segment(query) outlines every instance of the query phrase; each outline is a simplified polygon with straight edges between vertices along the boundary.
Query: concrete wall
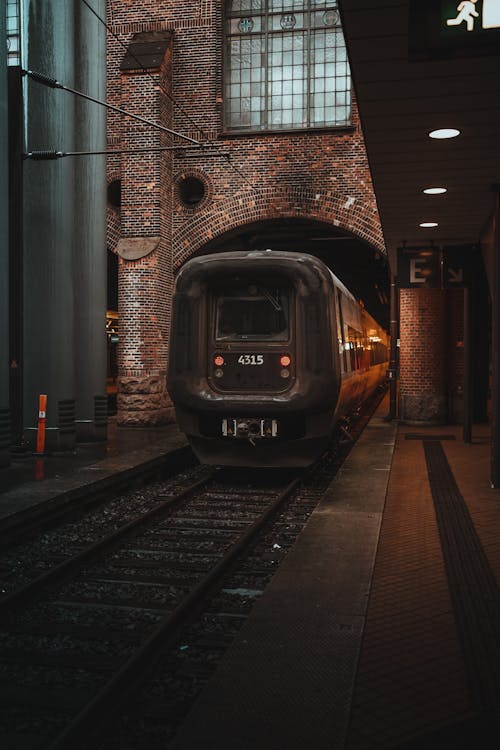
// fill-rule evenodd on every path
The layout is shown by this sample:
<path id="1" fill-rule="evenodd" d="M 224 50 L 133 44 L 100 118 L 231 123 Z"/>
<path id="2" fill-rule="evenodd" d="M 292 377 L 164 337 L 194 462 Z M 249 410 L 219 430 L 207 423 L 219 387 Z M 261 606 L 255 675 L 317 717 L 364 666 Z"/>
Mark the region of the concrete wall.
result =
<path id="1" fill-rule="evenodd" d="M 9 262 L 8 229 L 8 153 L 7 147 L 8 129 L 7 79 L 7 65 L 5 40 L 6 30 L 5 20 L 6 16 L 5 0 L 0 0 L 0 77 L 0 467 L 7 465 L 9 461 L 10 429 L 9 386 Z"/>
<path id="2" fill-rule="evenodd" d="M 89 161 L 87 157 L 69 157 L 50 161 L 24 161 L 24 180 L 24 438 L 31 445 L 35 444 L 39 394 L 47 394 L 47 448 L 52 451 L 73 449 L 77 438 L 75 418 L 88 421 L 85 438 L 103 437 L 101 428 L 96 434 L 93 396 L 105 393 L 105 291 L 106 253 L 104 241 L 104 167 L 102 159 Z M 74 3 L 61 3 L 57 0 L 29 0 L 24 5 L 26 67 L 55 78 L 71 88 L 88 87 L 94 95 L 104 94 L 104 38 L 97 19 Z M 28 81 L 25 88 L 26 133 L 28 150 L 52 149 L 58 151 L 103 149 L 104 120 L 101 111 L 77 103 L 74 95 Z"/>

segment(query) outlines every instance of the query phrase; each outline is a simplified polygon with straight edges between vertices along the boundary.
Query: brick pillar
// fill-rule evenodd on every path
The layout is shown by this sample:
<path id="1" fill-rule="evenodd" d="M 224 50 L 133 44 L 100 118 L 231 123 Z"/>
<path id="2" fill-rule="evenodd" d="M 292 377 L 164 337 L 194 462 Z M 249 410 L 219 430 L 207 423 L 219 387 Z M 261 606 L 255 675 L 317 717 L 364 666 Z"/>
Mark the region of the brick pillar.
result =
<path id="1" fill-rule="evenodd" d="M 400 294 L 400 373 L 399 416 L 402 421 L 415 424 L 439 424 L 445 422 L 447 416 L 446 375 L 445 303 L 446 295 L 440 289 L 401 289 Z"/>
<path id="2" fill-rule="evenodd" d="M 172 152 L 141 151 L 135 154 L 124 153 L 122 157 L 121 221 L 122 235 L 118 244 L 119 266 L 119 322 L 117 424 L 129 426 L 151 426 L 173 421 L 173 409 L 166 390 L 166 372 L 172 286 Z M 161 63 L 145 71 L 138 69 L 136 57 L 143 53 L 149 39 L 154 45 L 159 39 L 153 32 L 136 35 L 129 46 L 132 56 L 127 53 L 122 63 L 121 95 L 123 108 L 166 126 L 172 128 L 172 103 L 159 87 L 159 83 L 168 92 L 171 88 L 171 63 L 170 34 L 164 41 L 166 49 Z M 122 150 L 172 145 L 171 137 L 151 126 L 126 118 L 122 126 Z"/>

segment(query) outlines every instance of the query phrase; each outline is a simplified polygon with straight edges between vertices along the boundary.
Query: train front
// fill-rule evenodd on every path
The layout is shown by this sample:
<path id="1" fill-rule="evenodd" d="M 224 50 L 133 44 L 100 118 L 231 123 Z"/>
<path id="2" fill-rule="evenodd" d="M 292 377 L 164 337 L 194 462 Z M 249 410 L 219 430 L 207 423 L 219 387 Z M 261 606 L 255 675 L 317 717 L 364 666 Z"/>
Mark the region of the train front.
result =
<path id="1" fill-rule="evenodd" d="M 167 384 L 180 429 L 185 432 L 196 455 L 202 463 L 221 465 L 275 467 L 310 465 L 327 446 L 340 385 L 337 339 L 334 317 L 331 275 L 321 262 L 309 255 L 274 251 L 257 251 L 214 254 L 191 259 L 181 270 L 176 280 Z"/>

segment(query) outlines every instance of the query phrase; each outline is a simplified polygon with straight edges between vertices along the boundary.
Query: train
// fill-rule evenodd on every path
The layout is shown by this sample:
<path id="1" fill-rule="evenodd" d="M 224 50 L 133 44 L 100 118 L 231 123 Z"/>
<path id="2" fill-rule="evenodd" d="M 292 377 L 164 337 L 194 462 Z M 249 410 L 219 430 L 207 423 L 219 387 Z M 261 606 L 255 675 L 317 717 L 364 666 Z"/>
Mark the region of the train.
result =
<path id="1" fill-rule="evenodd" d="M 307 253 L 272 250 L 227 251 L 193 257 L 184 264 L 175 278 L 166 386 L 173 403 L 179 428 L 184 433 L 200 463 L 221 466 L 277 468 L 310 466 L 331 444 L 332 439 L 344 420 L 385 383 L 388 365 L 388 335 L 321 259 Z"/>

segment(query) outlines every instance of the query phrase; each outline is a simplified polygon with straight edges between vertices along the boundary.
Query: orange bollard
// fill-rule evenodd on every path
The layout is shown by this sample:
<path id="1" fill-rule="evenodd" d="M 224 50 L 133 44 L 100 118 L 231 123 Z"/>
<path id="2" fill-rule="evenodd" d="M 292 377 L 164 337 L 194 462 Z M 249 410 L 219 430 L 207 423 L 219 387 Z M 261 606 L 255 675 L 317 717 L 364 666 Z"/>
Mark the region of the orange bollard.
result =
<path id="1" fill-rule="evenodd" d="M 43 454 L 45 449 L 45 440 L 46 418 L 47 398 L 47 394 L 40 394 L 39 399 L 39 408 L 37 432 L 36 454 Z"/>

